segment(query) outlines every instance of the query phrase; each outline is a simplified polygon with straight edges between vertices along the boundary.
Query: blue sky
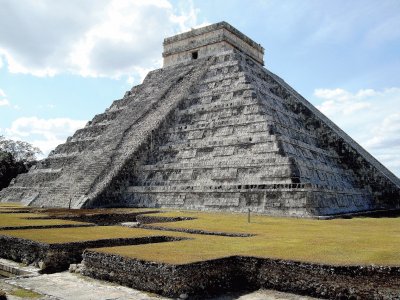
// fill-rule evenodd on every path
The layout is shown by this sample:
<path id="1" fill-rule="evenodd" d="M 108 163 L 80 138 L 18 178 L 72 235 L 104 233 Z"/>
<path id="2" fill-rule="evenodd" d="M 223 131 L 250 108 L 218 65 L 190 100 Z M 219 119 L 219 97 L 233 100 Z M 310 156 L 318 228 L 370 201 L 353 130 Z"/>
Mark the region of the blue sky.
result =
<path id="1" fill-rule="evenodd" d="M 400 170 L 400 0 L 331 1 L 293 0 L 278 1 L 206 0 L 196 1 L 148 0 L 144 1 L 122 0 L 0 0 L 0 134 L 10 138 L 29 141 L 47 153 L 95 115 L 104 111 L 114 100 L 122 97 L 125 91 L 140 83 L 148 71 L 161 67 L 162 38 L 196 27 L 225 20 L 265 47 L 265 66 L 283 78 L 376 157 L 399 177 Z"/>

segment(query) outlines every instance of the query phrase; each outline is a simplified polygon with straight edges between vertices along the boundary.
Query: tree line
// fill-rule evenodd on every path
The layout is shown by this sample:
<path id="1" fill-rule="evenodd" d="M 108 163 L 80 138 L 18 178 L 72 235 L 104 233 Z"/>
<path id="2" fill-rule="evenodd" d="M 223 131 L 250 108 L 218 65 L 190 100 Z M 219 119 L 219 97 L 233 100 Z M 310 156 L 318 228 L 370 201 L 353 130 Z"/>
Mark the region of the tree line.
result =
<path id="1" fill-rule="evenodd" d="M 30 143 L 22 141 L 15 141 L 4 137 L 0 135 L 0 190 L 8 186 L 13 178 L 14 178 L 19 174 L 27 172 L 36 162 L 37 158 L 37 155 L 42 153 L 40 149 L 31 145 Z"/>

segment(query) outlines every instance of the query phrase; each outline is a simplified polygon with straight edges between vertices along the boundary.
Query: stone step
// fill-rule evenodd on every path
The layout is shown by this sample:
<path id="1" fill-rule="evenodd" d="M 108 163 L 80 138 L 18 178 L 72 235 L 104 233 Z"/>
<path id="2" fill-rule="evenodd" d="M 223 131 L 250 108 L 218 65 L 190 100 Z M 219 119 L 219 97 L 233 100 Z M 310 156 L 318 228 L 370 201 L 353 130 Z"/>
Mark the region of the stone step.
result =
<path id="1" fill-rule="evenodd" d="M 97 139 L 93 138 L 89 138 L 81 140 L 68 142 L 60 145 L 56 147 L 55 151 L 54 149 L 54 154 L 69 154 L 79 152 L 77 153 L 81 152 L 94 142 Z"/>
<path id="2" fill-rule="evenodd" d="M 95 138 L 102 134 L 108 127 L 109 126 L 99 123 L 101 124 L 96 124 L 89 126 L 83 128 L 76 131 L 75 134 L 71 137 L 70 141 L 74 141 L 79 140 L 90 138 Z"/>
<path id="3" fill-rule="evenodd" d="M 166 143 L 158 148 L 162 151 L 169 151 L 173 150 L 178 151 L 196 149 L 202 148 L 217 147 L 237 146 L 241 145 L 243 146 L 247 146 L 255 144 L 268 143 L 276 143 L 277 139 L 276 137 L 272 135 L 270 136 L 263 133 L 255 133 L 250 135 L 235 136 L 235 135 L 223 138 L 219 137 L 213 137 L 188 141 L 182 140 L 182 142 L 174 142 Z"/>
<path id="4" fill-rule="evenodd" d="M 281 157 L 278 155 L 270 155 L 270 158 L 266 155 L 262 158 L 255 159 L 251 158 L 230 158 L 232 157 L 217 159 L 212 159 L 196 161 L 192 161 L 175 163 L 163 164 L 143 165 L 142 169 L 146 171 L 167 170 L 197 169 L 207 169 L 236 167 L 237 168 L 264 167 L 268 167 L 290 165 L 292 164 L 292 160 L 287 157 Z"/>

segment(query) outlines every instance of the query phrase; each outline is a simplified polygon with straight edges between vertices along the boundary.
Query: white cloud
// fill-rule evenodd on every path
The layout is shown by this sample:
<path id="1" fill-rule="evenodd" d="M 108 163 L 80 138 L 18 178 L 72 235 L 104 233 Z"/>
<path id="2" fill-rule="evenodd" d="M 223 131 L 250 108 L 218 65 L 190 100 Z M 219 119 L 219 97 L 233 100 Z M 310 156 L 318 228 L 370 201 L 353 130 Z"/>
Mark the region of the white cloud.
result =
<path id="1" fill-rule="evenodd" d="M 1 89 L 0 90 L 0 108 L 1 106 L 6 107 L 11 107 L 17 110 L 19 110 L 20 109 L 18 105 L 11 105 L 10 101 L 6 98 L 7 96 L 5 92 Z"/>
<path id="2" fill-rule="evenodd" d="M 98 0 L 94 1 L 48 0 L 28 0 L 24 1 L 4 0 L 0 12 L 0 54 L 7 63 L 9 71 L 13 73 L 27 73 L 39 76 L 51 76 L 63 72 L 70 72 L 84 76 L 95 76 L 117 77 L 124 75 L 139 77 L 142 69 L 153 69 L 160 66 L 163 38 L 181 31 L 189 29 L 197 24 L 196 13 L 191 1 L 186 2 L 186 6 L 176 12 L 170 2 L 166 0 L 151 0 L 147 1 L 131 0 Z M 26 11 L 29 11 L 29 18 L 26 18 Z"/>
<path id="3" fill-rule="evenodd" d="M 0 106 L 9 106 L 10 104 L 8 100 L 9 99 L 0 99 Z"/>
<path id="4" fill-rule="evenodd" d="M 10 128 L 5 129 L 5 133 L 7 137 L 16 140 L 23 140 L 31 143 L 35 146 L 39 147 L 43 152 L 46 155 L 58 145 L 65 142 L 66 138 L 74 133 L 78 129 L 84 127 L 87 121 L 68 119 L 70 118 L 64 118 L 42 119 L 35 117 L 22 117 L 13 121 Z"/>
<path id="5" fill-rule="evenodd" d="M 363 89 L 353 93 L 340 88 L 334 89 L 315 89 L 314 96 L 321 102 L 317 107 L 340 127 L 395 173 L 400 176 L 400 114 L 397 108 L 400 102 L 400 88 L 394 87 L 379 91 L 372 89 Z"/>
<path id="6" fill-rule="evenodd" d="M 6 97 L 6 93 L 1 89 L 0 90 L 0 107 L 3 106 L 10 106 L 10 104 L 9 100 L 4 97 Z"/>
<path id="7" fill-rule="evenodd" d="M 357 111 L 367 109 L 371 107 L 371 103 L 367 101 L 372 97 L 377 96 L 377 92 L 371 89 L 359 90 L 357 93 L 353 94 L 343 89 L 338 88 L 336 89 L 316 89 L 314 92 L 314 96 L 325 101 L 320 105 L 316 107 L 320 110 L 327 115 L 341 114 L 346 115 L 352 114 Z"/>

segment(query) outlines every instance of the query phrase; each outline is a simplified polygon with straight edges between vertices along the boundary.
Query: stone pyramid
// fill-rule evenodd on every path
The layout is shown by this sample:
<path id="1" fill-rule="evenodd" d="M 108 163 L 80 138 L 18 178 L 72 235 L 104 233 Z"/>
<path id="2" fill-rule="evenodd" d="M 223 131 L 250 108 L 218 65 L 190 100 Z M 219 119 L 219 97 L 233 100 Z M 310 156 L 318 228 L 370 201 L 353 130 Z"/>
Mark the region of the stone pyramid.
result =
<path id="1" fill-rule="evenodd" d="M 164 68 L 150 72 L 141 84 L 132 88 L 122 99 L 114 101 L 104 113 L 100 114 L 53 151 L 32 170 L 17 177 L 10 187 L 0 192 L 1 201 L 21 201 L 32 206 L 86 208 L 95 207 L 175 207 L 189 209 L 235 211 L 250 211 L 278 215 L 303 216 L 329 215 L 374 210 L 400 209 L 400 180 L 280 78 L 263 67 L 263 48 L 226 22 L 222 22 L 164 39 Z"/>

